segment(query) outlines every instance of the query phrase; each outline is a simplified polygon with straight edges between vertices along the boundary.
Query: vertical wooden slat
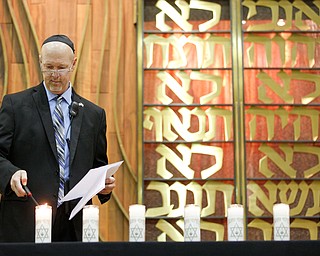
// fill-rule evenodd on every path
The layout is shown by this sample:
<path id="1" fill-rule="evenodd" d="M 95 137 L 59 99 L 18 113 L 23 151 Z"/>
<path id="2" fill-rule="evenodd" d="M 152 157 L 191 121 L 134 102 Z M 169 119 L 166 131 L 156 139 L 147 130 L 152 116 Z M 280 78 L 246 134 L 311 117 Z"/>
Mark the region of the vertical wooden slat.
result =
<path id="1" fill-rule="evenodd" d="M 0 103 L 1 105 L 3 96 L 7 93 L 8 81 L 8 59 L 6 46 L 4 41 L 4 37 L 1 27 L 0 30 L 0 45 L 1 49 L 0 60 Z"/>
<path id="2" fill-rule="evenodd" d="M 123 85 L 124 117 L 121 130 L 124 132 L 122 138 L 124 150 L 125 148 L 126 159 L 130 173 L 130 175 L 124 175 L 123 183 L 126 184 L 125 190 L 123 192 L 123 204 L 128 208 L 131 203 L 132 205 L 132 196 L 135 196 L 134 203 L 138 203 L 137 188 L 138 184 L 137 183 L 137 147 L 131 145 L 137 145 L 137 101 L 135 96 L 133 99 L 132 95 L 137 95 L 136 80 L 136 40 L 135 17 L 135 5 L 134 1 L 124 1 L 122 13 L 123 13 L 123 26 L 129 29 L 124 29 L 122 36 L 123 43 L 123 47 L 121 51 L 128 54 L 122 54 L 122 65 L 119 71 L 120 75 L 123 79 L 121 83 Z M 128 239 L 128 223 L 124 222 L 126 224 L 124 227 L 124 239 Z M 126 136 L 126 131 L 131 131 L 131 136 Z M 122 76 L 124 70 L 127 74 L 126 76 Z"/>
<path id="3" fill-rule="evenodd" d="M 15 70 L 18 71 L 21 75 L 21 80 L 17 81 L 17 77 L 14 75 L 13 77 L 20 87 L 23 88 L 22 85 L 24 85 L 27 87 L 31 86 L 30 85 L 30 77 L 28 63 L 26 54 L 26 50 L 23 43 L 22 34 L 20 34 L 24 31 L 20 29 L 19 24 L 19 18 L 20 18 L 15 12 L 14 7 L 11 0 L 7 0 L 8 7 L 7 11 L 8 10 L 11 16 L 13 31 L 12 29 L 13 41 L 13 52 L 12 52 L 15 56 L 17 62 L 19 66 L 20 67 Z M 16 55 L 17 51 L 19 53 Z"/>
<path id="4" fill-rule="evenodd" d="M 81 86 L 78 88 L 75 82 L 78 70 L 78 64 L 81 57 L 84 42 L 86 31 L 88 26 L 91 9 L 91 7 L 90 0 L 85 1 L 88 3 L 84 4 L 78 4 L 77 9 L 77 21 L 76 34 L 77 34 L 76 38 L 74 42 L 76 47 L 76 54 L 78 58 L 78 60 L 76 68 L 73 73 L 71 81 L 74 85 L 76 89 L 78 89 L 78 93 L 82 94 L 81 93 Z"/>
<path id="5" fill-rule="evenodd" d="M 64 0 L 59 6 L 59 11 L 58 9 L 59 15 L 59 19 L 58 21 L 59 27 L 58 29 L 59 33 L 66 34 L 71 38 L 74 40 L 75 37 L 76 39 L 76 25 L 77 27 L 75 16 L 76 18 L 77 10 L 77 2 L 73 0 Z"/>

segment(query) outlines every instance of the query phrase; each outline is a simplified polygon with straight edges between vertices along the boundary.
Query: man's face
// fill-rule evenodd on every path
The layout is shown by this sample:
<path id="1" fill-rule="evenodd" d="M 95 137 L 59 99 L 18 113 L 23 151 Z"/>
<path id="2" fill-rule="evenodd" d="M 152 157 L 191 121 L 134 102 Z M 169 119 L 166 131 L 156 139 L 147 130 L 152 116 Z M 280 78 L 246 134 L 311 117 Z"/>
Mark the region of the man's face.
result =
<path id="1" fill-rule="evenodd" d="M 76 61 L 74 54 L 69 46 L 63 43 L 59 42 L 50 42 L 43 45 L 41 51 L 40 60 L 40 64 L 43 75 L 43 79 L 48 90 L 54 94 L 62 94 L 67 90 L 71 75 L 75 65 Z"/>

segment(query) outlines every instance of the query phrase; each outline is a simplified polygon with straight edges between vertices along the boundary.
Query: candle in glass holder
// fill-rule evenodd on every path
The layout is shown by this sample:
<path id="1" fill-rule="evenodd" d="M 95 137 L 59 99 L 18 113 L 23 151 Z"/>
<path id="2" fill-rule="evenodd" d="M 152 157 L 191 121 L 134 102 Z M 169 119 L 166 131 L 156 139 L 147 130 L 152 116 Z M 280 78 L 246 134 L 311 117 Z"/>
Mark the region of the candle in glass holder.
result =
<path id="1" fill-rule="evenodd" d="M 82 237 L 82 241 L 85 242 L 98 242 L 99 240 L 99 207 L 96 205 L 86 205 L 83 209 L 83 222 Z"/>
<path id="2" fill-rule="evenodd" d="M 132 242 L 144 242 L 145 240 L 145 213 L 146 209 L 145 205 L 134 204 L 129 206 L 129 241 Z"/>
<path id="3" fill-rule="evenodd" d="M 49 243 L 51 242 L 52 222 L 52 207 L 46 204 L 44 205 L 39 205 L 35 207 L 35 243 Z"/>
<path id="4" fill-rule="evenodd" d="M 281 203 L 273 205 L 273 220 L 274 236 L 274 240 L 279 241 L 286 241 L 290 240 L 290 212 L 289 205 Z"/>
<path id="5" fill-rule="evenodd" d="M 188 242 L 195 241 L 201 241 L 200 232 L 200 207 L 196 205 L 190 204 L 185 206 L 184 213 L 184 241 Z"/>
<path id="6" fill-rule="evenodd" d="M 243 241 L 244 239 L 244 213 L 243 206 L 239 204 L 232 204 L 228 209 L 227 216 L 228 236 L 228 241 Z"/>

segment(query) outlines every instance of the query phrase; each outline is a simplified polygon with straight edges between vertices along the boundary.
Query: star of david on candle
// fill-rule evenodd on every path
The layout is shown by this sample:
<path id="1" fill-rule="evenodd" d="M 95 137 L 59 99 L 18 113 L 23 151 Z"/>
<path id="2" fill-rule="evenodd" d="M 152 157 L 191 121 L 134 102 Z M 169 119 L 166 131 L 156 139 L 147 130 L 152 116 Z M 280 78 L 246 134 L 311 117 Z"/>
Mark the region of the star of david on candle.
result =
<path id="1" fill-rule="evenodd" d="M 134 228 L 131 229 L 131 237 L 135 239 L 134 240 L 138 241 L 136 240 L 143 238 L 143 233 L 142 235 L 143 229 L 144 228 L 142 228 L 137 225 L 135 225 Z"/>
<path id="2" fill-rule="evenodd" d="M 242 229 L 238 224 L 237 222 L 233 227 L 229 228 L 231 229 L 231 237 L 233 237 L 237 239 L 242 236 Z"/>
<path id="3" fill-rule="evenodd" d="M 84 229 L 84 237 L 89 241 L 94 240 L 92 239 L 96 238 L 96 230 L 90 226 L 90 223 L 87 228 Z"/>
<path id="4" fill-rule="evenodd" d="M 276 232 L 277 236 L 278 236 L 282 239 L 283 239 L 288 236 L 288 229 L 285 227 L 283 223 L 282 223 L 278 226 L 280 227 L 276 227 Z"/>
<path id="5" fill-rule="evenodd" d="M 36 231 L 37 239 L 38 239 L 43 242 L 44 240 L 49 238 L 48 232 L 48 228 L 46 228 L 42 225 L 41 224 L 40 228 L 36 229 Z"/>
<path id="6" fill-rule="evenodd" d="M 189 237 L 190 241 L 193 241 L 196 237 L 197 239 L 197 228 L 192 226 L 190 223 L 187 228 L 186 227 L 185 231 L 188 239 Z"/>

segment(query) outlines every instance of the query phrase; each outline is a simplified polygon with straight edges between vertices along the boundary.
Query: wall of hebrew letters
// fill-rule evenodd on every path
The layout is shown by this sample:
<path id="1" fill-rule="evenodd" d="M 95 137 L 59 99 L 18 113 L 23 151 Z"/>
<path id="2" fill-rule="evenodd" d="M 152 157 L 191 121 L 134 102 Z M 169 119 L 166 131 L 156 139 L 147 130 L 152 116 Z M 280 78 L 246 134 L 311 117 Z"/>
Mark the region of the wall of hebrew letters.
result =
<path id="1" fill-rule="evenodd" d="M 318 240 L 320 202 L 320 141 L 319 137 L 320 91 L 320 29 L 320 1 L 241 1 L 205 1 L 195 0 L 183 1 L 156 0 L 143 2 L 144 21 L 140 28 L 143 44 L 142 74 L 143 80 L 143 202 L 147 207 L 147 241 L 183 241 L 183 211 L 186 204 L 194 203 L 201 206 L 201 240 L 216 241 L 227 240 L 226 210 L 231 203 L 242 203 L 246 210 L 246 240 L 273 240 L 272 219 L 272 204 L 283 202 L 290 206 L 292 240 Z M 232 26 L 232 7 L 241 14 L 241 31 Z M 243 113 L 235 113 L 235 102 L 240 102 L 234 88 L 239 88 L 244 100 L 240 101 Z M 242 54 L 233 52 L 235 33 L 243 48 Z M 235 146 L 235 137 L 243 133 L 242 147 Z M 243 127 L 236 126 L 234 122 L 243 118 Z M 236 76 L 235 68 L 241 71 L 242 76 Z M 244 167 L 236 172 L 242 162 Z"/>

